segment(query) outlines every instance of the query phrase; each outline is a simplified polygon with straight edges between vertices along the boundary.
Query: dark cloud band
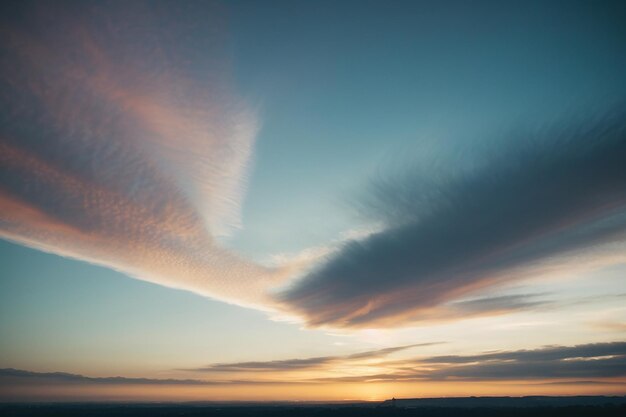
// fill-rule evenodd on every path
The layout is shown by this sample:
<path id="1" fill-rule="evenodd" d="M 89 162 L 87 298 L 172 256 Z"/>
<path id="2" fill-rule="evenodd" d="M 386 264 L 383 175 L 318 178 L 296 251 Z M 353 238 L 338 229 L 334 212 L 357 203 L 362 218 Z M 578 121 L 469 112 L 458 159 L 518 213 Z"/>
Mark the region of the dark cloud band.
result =
<path id="1" fill-rule="evenodd" d="M 576 253 L 599 244 L 623 241 L 626 228 L 626 120 L 623 112 L 616 112 L 586 126 L 556 130 L 532 137 L 514 151 L 509 150 L 470 171 L 424 187 L 424 179 L 411 175 L 376 181 L 371 187 L 370 196 L 363 205 L 368 213 L 388 225 L 386 229 L 363 239 L 350 241 L 318 267 L 277 297 L 285 306 L 305 316 L 309 324 L 348 327 L 386 326 L 433 319 L 450 314 L 440 307 L 481 290 L 517 279 L 528 268 L 554 257 Z"/>
<path id="2" fill-rule="evenodd" d="M 110 377 L 92 377 L 58 372 L 43 373 L 12 369 L 0 369 L 0 385 L 53 385 L 76 384 L 129 385 L 179 385 L 298 384 L 407 382 L 445 381 L 474 382 L 499 380 L 504 381 L 522 381 L 526 384 L 594 384 L 623 385 L 626 374 L 626 342 L 612 342 L 569 346 L 553 346 L 530 350 L 492 352 L 474 355 L 433 356 L 402 359 L 384 359 L 387 355 L 414 347 L 428 345 L 424 344 L 394 347 L 349 355 L 275 361 L 220 364 L 189 370 L 220 374 L 219 378 L 213 377 L 209 379 L 165 379 Z M 299 370 L 337 373 L 338 369 L 366 363 L 371 359 L 383 360 L 375 364 L 385 373 L 320 377 L 293 377 L 293 371 Z M 232 379 L 228 375 L 239 375 L 256 371 L 262 372 L 249 379 Z"/>

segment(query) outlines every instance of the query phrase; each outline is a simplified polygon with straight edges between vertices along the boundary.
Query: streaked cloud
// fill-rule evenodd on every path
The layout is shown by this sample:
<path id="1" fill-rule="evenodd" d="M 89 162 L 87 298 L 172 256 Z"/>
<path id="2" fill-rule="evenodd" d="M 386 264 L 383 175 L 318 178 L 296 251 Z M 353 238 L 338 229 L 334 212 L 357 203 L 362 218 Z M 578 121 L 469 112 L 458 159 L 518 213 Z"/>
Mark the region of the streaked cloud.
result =
<path id="1" fill-rule="evenodd" d="M 622 382 L 616 381 L 607 381 L 585 380 L 577 380 L 573 381 L 558 381 L 539 383 L 534 384 L 537 385 L 578 385 L 582 386 L 605 385 L 626 385 L 626 381 Z"/>
<path id="2" fill-rule="evenodd" d="M 626 342 L 613 342 L 609 343 L 588 344 L 572 346 L 550 346 L 538 349 L 528 350 L 504 351 L 472 355 L 458 356 L 454 355 L 446 356 L 436 356 L 421 360 L 422 362 L 431 363 L 469 363 L 489 361 L 507 361 L 511 360 L 520 361 L 549 361 L 576 358 L 590 358 L 619 355 L 626 355 Z"/>
<path id="3" fill-rule="evenodd" d="M 510 381 L 530 380 L 560 382 L 566 383 L 583 378 L 592 378 L 602 382 L 603 378 L 626 378 L 626 342 L 609 342 L 568 346 L 548 346 L 535 349 L 488 352 L 471 355 L 413 356 L 401 358 L 388 358 L 391 354 L 415 347 L 430 346 L 438 343 L 431 343 L 394 347 L 355 354 L 258 362 L 245 362 L 211 365 L 192 370 L 213 373 L 223 378 L 232 375 L 247 374 L 255 381 L 254 372 L 258 372 L 270 380 L 286 380 L 303 383 L 322 383 L 351 382 L 360 383 L 379 382 L 440 381 L 444 380 L 471 381 L 505 380 Z M 616 383 L 615 379 L 603 382 Z"/>
<path id="4" fill-rule="evenodd" d="M 211 385 L 216 382 L 188 379 L 165 379 L 143 378 L 111 377 L 90 377 L 82 375 L 60 372 L 36 372 L 21 370 L 10 368 L 0 369 L 0 384 L 8 384 L 12 385 L 21 383 L 36 384 L 85 384 L 137 385 Z"/>
<path id="5" fill-rule="evenodd" d="M 209 386 L 232 385 L 254 385 L 259 384 L 270 385 L 284 383 L 279 381 L 256 380 L 230 379 L 217 380 L 195 379 L 155 378 L 145 378 L 114 376 L 115 377 L 91 377 L 79 374 L 75 374 L 62 372 L 35 372 L 10 368 L 0 369 L 0 386 L 38 385 L 43 386 L 66 385 L 142 385 L 165 386 Z"/>
<path id="6" fill-rule="evenodd" d="M 194 370 L 205 372 L 208 378 L 201 379 L 102 377 L 91 377 L 60 372 L 41 373 L 7 368 L 0 370 L 0 385 L 53 385 L 57 384 L 146 385 L 187 385 L 312 384 L 359 383 L 465 381 L 471 382 L 506 381 L 528 384 L 555 385 L 623 385 L 626 381 L 626 342 L 611 342 L 571 346 L 552 346 L 529 350 L 489 352 L 472 355 L 452 355 L 393 359 L 385 358 L 394 353 L 430 344 L 422 344 L 394 347 L 349 355 L 275 361 L 216 364 Z M 358 362 L 372 359 L 378 359 L 367 367 L 358 368 Z M 246 372 L 252 372 L 245 378 L 232 377 L 242 375 Z"/>
<path id="7" fill-rule="evenodd" d="M 451 318 L 450 305 L 463 306 L 477 314 L 484 314 L 488 310 L 504 312 L 510 299 L 493 300 L 489 303 L 459 304 L 464 298 L 481 298 L 481 293 L 524 279 L 566 271 L 568 265 L 602 265 L 624 259 L 623 241 L 626 223 L 626 118 L 623 111 L 616 111 L 589 123 L 571 123 L 568 127 L 532 134 L 507 150 L 471 164 L 471 168 L 456 173 L 455 168 L 435 170 L 434 179 L 411 172 L 391 178 L 380 178 L 372 183 L 367 197 L 360 202 L 360 209 L 369 217 L 386 225 L 384 230 L 361 239 L 351 239 L 300 280 L 294 282 L 277 297 L 287 309 L 304 316 L 310 326 L 357 327 L 395 326 Z M 517 307 L 533 308 L 533 304 L 520 305 L 518 300 Z M 600 245 L 614 245 L 612 251 Z"/>
<path id="8" fill-rule="evenodd" d="M 260 306 L 265 303 L 264 290 L 276 277 L 277 270 L 253 264 L 222 248 L 217 239 L 240 226 L 240 211 L 257 125 L 254 113 L 233 91 L 220 6 L 199 2 L 158 2 L 46 3 L 28 2 L 12 3 L 2 22 L 3 63 L 0 70 L 2 120 L 0 137 L 0 237 L 46 251 L 114 268 L 134 277 L 167 286 L 184 289 L 239 304 Z"/>
<path id="9" fill-rule="evenodd" d="M 442 368 L 429 372 L 429 378 L 434 379 L 446 378 L 467 379 L 515 379 L 538 378 L 582 378 L 621 377 L 626 376 L 626 342 L 588 344 L 569 347 L 558 346 L 532 350 L 524 350 L 505 352 L 488 353 L 480 355 L 431 357 L 421 362 L 425 363 L 444 364 Z"/>
<path id="10" fill-rule="evenodd" d="M 450 309 L 457 316 L 461 314 L 466 314 L 472 316 L 480 315 L 482 313 L 490 315 L 499 312 L 511 312 L 550 305 L 551 301 L 545 299 L 545 294 L 516 294 L 514 295 L 507 295 L 487 297 L 454 302 L 450 304 Z"/>
<path id="11" fill-rule="evenodd" d="M 294 359 L 254 362 L 220 363 L 194 369 L 190 370 L 205 372 L 242 372 L 259 371 L 263 372 L 270 371 L 283 371 L 298 370 L 325 367 L 334 364 L 340 364 L 353 363 L 366 360 L 384 358 L 391 354 L 409 349 L 418 347 L 431 346 L 441 342 L 433 342 L 385 348 L 346 355 L 342 355 L 315 357 L 302 359 Z"/>
<path id="12" fill-rule="evenodd" d="M 381 364 L 381 368 L 387 372 L 365 375 L 323 378 L 325 382 L 337 381 L 346 382 L 437 381 L 445 380 L 468 381 L 506 380 L 508 381 L 554 379 L 563 382 L 581 378 L 626 378 L 626 341 L 572 346 L 554 346 L 530 350 L 489 352 L 476 355 L 459 355 L 437 356 L 395 361 Z M 611 382 L 625 382 L 612 380 Z"/>

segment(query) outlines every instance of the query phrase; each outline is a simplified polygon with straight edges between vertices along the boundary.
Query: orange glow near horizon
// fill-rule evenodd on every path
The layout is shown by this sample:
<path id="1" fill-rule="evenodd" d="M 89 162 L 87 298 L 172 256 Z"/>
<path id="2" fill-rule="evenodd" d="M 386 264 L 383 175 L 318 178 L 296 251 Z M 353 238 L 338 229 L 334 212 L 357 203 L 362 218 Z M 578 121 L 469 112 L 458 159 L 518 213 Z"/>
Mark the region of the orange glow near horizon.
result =
<path id="1" fill-rule="evenodd" d="M 38 402 L 354 402 L 409 398 L 625 395 L 626 402 L 626 163 L 626 7 L 612 5 L 521 3 L 511 7 L 494 2 L 475 6 L 398 2 L 391 9 L 383 2 L 302 2 L 294 6 L 256 2 L 142 0 L 95 2 L 0 2 L 0 270 L 0 404 Z"/>
<path id="2" fill-rule="evenodd" d="M 176 402 L 181 401 L 383 401 L 390 398 L 464 397 L 471 396 L 516 396 L 539 395 L 565 396 L 574 395 L 626 395 L 626 379 L 606 379 L 600 384 L 553 384 L 549 381 L 438 382 L 408 383 L 397 382 L 393 383 L 291 384 L 276 384 L 268 385 L 258 384 L 203 386 L 159 385 L 86 385 L 70 384 L 59 386 L 36 385 L 3 387 L 0 399 L 14 401 L 168 401 Z"/>

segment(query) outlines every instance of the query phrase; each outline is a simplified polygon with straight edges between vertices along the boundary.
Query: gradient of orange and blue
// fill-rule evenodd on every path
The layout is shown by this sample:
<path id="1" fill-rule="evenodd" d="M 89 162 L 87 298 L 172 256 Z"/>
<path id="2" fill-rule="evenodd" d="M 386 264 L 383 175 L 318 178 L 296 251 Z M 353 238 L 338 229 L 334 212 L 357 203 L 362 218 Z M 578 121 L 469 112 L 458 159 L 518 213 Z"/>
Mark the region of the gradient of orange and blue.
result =
<path id="1" fill-rule="evenodd" d="M 465 2 L 461 1 L 276 1 L 148 1 L 3 1 L 0 17 L 0 401 L 361 400 L 424 396 L 626 394 L 626 84 L 626 6 L 620 1 Z"/>

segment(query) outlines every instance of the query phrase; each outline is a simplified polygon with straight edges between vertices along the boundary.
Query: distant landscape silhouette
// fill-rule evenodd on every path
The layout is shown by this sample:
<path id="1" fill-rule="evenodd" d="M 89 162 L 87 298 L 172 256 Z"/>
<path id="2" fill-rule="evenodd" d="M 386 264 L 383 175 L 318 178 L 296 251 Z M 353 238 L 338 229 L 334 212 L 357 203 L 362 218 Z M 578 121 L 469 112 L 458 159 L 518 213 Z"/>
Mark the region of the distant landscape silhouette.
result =
<path id="1" fill-rule="evenodd" d="M 581 396 L 563 397 L 529 396 L 527 397 L 468 397 L 450 398 L 392 399 L 381 402 L 297 403 L 285 402 L 260 403 L 234 402 L 149 403 L 128 403 L 22 404 L 0 405 L 0 415 L 8 417 L 39 416 L 43 417 L 114 416 L 149 416 L 153 417 L 170 416 L 229 416 L 236 417 L 271 416 L 284 417 L 291 416 L 306 417 L 415 416 L 438 417 L 450 416 L 469 417 L 540 416 L 572 417 L 593 416 L 620 417 L 626 415 L 626 396 Z"/>

